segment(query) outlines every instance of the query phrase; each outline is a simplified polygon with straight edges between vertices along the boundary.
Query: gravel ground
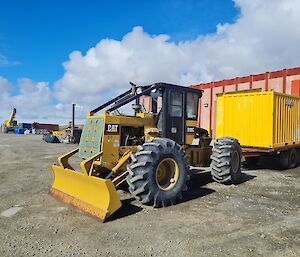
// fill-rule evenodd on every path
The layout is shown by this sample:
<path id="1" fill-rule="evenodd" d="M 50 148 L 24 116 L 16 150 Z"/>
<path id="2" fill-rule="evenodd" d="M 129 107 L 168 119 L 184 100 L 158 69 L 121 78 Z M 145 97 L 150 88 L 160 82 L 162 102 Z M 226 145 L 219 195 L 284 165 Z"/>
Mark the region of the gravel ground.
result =
<path id="1" fill-rule="evenodd" d="M 300 168 L 284 171 L 261 169 L 244 171 L 242 183 L 236 186 L 225 186 L 212 182 L 207 171 L 193 176 L 189 184 L 190 189 L 185 194 L 182 202 L 174 206 L 160 209 L 142 206 L 127 194 L 122 193 L 123 207 L 107 223 L 102 223 L 78 210 L 62 203 L 47 194 L 52 182 L 52 173 L 49 166 L 56 161 L 56 157 L 74 148 L 74 145 L 48 144 L 42 141 L 41 136 L 27 135 L 0 134 L 0 256 L 143 256 L 273 256 L 300 256 Z"/>

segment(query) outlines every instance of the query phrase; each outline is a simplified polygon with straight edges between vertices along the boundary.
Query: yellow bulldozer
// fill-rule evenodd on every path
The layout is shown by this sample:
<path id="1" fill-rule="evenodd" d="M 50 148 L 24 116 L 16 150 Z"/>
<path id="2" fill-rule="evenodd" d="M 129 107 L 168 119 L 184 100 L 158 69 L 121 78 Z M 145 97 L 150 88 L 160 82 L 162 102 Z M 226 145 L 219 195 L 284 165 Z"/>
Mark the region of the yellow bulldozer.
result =
<path id="1" fill-rule="evenodd" d="M 50 192 L 55 197 L 62 201 L 77 207 L 103 221 L 117 211 L 122 205 L 119 195 L 117 191 L 127 185 L 129 193 L 141 203 L 155 207 L 163 207 L 175 204 L 182 197 L 182 193 L 186 188 L 186 182 L 190 174 L 190 166 L 211 166 L 212 176 L 215 181 L 223 183 L 236 183 L 241 173 L 241 150 L 237 140 L 227 137 L 216 140 L 214 147 L 210 147 L 211 139 L 206 130 L 197 127 L 198 111 L 198 104 L 203 92 L 196 89 L 163 83 L 157 83 L 145 86 L 137 86 L 131 83 L 132 88 L 88 113 L 86 121 L 78 148 L 58 158 L 59 165 L 52 165 L 54 180 Z M 151 97 L 151 112 L 146 112 L 140 102 L 141 97 Z M 76 171 L 68 161 L 75 156 L 80 156 L 80 169 Z M 133 114 L 127 115 L 120 113 L 119 109 L 132 102 Z M 102 115 L 94 115 L 101 111 Z"/>

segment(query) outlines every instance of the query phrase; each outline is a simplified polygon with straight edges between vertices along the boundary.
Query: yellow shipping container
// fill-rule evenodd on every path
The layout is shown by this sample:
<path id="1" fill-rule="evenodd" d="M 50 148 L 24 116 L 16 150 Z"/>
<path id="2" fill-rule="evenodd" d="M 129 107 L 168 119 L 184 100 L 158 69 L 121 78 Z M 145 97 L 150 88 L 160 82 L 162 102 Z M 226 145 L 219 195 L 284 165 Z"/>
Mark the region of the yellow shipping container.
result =
<path id="1" fill-rule="evenodd" d="M 293 145 L 300 144 L 300 131 L 299 110 L 300 98 L 275 92 L 267 92 L 247 91 L 249 92 L 226 93 L 218 95 L 217 100 L 216 133 L 217 138 L 226 136 L 230 136 L 238 139 L 241 145 L 246 147 L 269 148 L 278 148 L 287 147 Z"/>

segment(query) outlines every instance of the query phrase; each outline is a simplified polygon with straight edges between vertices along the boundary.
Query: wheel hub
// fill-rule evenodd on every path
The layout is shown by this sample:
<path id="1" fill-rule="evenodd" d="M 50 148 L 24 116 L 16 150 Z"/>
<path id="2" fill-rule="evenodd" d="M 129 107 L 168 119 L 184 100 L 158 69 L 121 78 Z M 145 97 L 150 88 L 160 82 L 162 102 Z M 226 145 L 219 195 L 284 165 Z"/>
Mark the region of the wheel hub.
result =
<path id="1" fill-rule="evenodd" d="M 167 191 L 173 188 L 176 184 L 178 180 L 179 174 L 179 169 L 177 163 L 174 159 L 170 158 L 165 158 L 159 163 L 157 167 L 155 176 L 158 187 L 162 190 Z"/>

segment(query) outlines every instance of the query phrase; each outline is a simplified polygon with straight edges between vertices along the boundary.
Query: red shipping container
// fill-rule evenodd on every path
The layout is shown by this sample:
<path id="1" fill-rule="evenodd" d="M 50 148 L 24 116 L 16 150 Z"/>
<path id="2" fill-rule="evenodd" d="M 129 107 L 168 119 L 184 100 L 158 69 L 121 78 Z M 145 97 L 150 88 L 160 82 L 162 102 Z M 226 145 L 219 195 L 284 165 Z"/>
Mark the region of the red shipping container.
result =
<path id="1" fill-rule="evenodd" d="M 291 93 L 293 96 L 300 97 L 300 80 L 293 80 L 291 83 Z"/>
<path id="2" fill-rule="evenodd" d="M 36 123 L 37 122 L 33 123 L 33 128 L 38 129 L 46 129 L 52 131 L 58 131 L 59 129 L 59 125 L 57 124 L 46 124 Z"/>

